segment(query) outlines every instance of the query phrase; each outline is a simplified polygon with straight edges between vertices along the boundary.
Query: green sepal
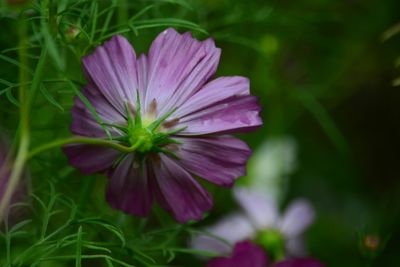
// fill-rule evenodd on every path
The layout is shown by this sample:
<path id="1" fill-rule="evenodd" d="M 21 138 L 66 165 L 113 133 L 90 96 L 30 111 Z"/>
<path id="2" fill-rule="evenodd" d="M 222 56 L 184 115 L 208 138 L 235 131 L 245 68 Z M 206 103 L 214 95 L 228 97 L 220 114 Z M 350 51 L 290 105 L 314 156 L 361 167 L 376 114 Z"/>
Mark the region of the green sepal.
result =
<path id="1" fill-rule="evenodd" d="M 170 137 L 170 136 L 178 133 L 187 128 L 185 127 L 177 128 L 170 131 L 159 132 L 159 128 L 165 120 L 173 114 L 176 110 L 176 108 L 172 109 L 159 118 L 152 122 L 147 127 L 143 125 L 141 113 L 141 105 L 139 93 L 140 92 L 136 91 L 137 96 L 136 109 L 130 105 L 130 103 L 125 103 L 125 111 L 127 115 L 127 126 L 125 127 L 113 124 L 104 124 L 122 131 L 127 135 L 114 139 L 119 141 L 124 142 L 133 146 L 132 151 L 136 151 L 140 154 L 144 154 L 151 151 L 156 152 L 161 152 L 169 155 L 177 159 L 178 157 L 175 153 L 162 147 L 171 144 L 182 144 L 182 143 Z"/>
<path id="2" fill-rule="evenodd" d="M 173 109 L 166 113 L 162 116 L 153 122 L 147 127 L 150 131 L 154 131 L 155 130 L 170 116 L 176 111 L 176 108 L 173 108 Z"/>
<path id="3" fill-rule="evenodd" d="M 157 137 L 153 139 L 156 144 L 159 145 L 176 144 L 181 144 L 183 143 L 167 136 L 159 136 L 161 137 Z"/>
<path id="4" fill-rule="evenodd" d="M 160 152 L 168 155 L 174 158 L 179 160 L 181 158 L 178 155 L 170 150 L 160 147 L 155 147 L 154 150 L 156 152 L 160 153 Z"/>
<path id="5" fill-rule="evenodd" d="M 135 125 L 134 121 L 132 117 L 132 115 L 129 109 L 129 104 L 127 101 L 125 104 L 125 111 L 127 115 L 127 123 L 128 121 L 127 128 L 127 132 L 129 132 L 129 130 L 133 129 L 134 125 Z M 135 119 L 136 121 L 136 117 L 135 115 Z"/>
<path id="6" fill-rule="evenodd" d="M 101 125 L 109 127 L 112 127 L 122 131 L 126 134 L 128 133 L 128 130 L 126 126 L 116 125 L 118 124 L 106 123 L 102 123 Z"/>
<path id="7" fill-rule="evenodd" d="M 187 127 L 188 126 L 183 126 L 185 127 L 181 127 L 170 131 L 163 132 L 164 134 L 169 135 L 173 135 L 178 133 L 186 129 Z"/>
<path id="8" fill-rule="evenodd" d="M 126 134 L 125 136 L 114 137 L 113 140 L 122 142 L 129 143 L 129 138 Z"/>
<path id="9" fill-rule="evenodd" d="M 123 154 L 115 160 L 112 165 L 112 169 L 114 169 L 126 158 L 127 154 Z"/>
<path id="10" fill-rule="evenodd" d="M 135 121 L 135 125 L 136 127 L 140 127 L 142 126 L 141 109 L 141 104 L 139 92 L 137 89 L 136 93 L 137 97 L 136 104 L 136 108 Z"/>

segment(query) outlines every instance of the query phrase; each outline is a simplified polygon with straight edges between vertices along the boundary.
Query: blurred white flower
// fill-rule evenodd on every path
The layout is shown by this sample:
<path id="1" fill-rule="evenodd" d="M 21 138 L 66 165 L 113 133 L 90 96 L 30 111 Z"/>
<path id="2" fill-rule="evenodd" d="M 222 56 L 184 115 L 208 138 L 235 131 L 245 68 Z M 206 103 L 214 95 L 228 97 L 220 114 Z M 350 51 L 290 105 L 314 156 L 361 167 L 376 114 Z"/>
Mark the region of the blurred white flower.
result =
<path id="1" fill-rule="evenodd" d="M 233 245 L 237 242 L 250 239 L 258 241 L 258 243 L 265 246 L 270 253 L 275 253 L 276 257 L 284 257 L 275 251 L 285 250 L 287 256 L 304 256 L 305 252 L 305 248 L 303 244 L 303 232 L 314 222 L 314 211 L 311 205 L 307 200 L 301 199 L 294 200 L 280 216 L 277 203 L 271 197 L 256 190 L 241 188 L 234 189 L 234 196 L 242 210 L 227 216 L 212 226 L 204 230 L 210 234 L 202 234 L 194 237 L 191 242 L 191 247 L 200 250 L 212 251 L 224 254 L 229 254 Z"/>
<path id="2" fill-rule="evenodd" d="M 249 161 L 248 175 L 250 187 L 260 191 L 268 195 L 277 202 L 280 202 L 284 196 L 286 186 L 288 182 L 288 177 L 295 169 L 297 164 L 296 160 L 297 148 L 295 140 L 289 137 L 284 137 L 282 138 L 270 139 L 262 144 L 255 152 Z"/>
<path id="3" fill-rule="evenodd" d="M 302 256 L 306 254 L 303 238 L 303 232 L 314 222 L 314 211 L 310 203 L 304 199 L 295 199 L 281 215 L 279 211 L 279 205 L 284 196 L 288 183 L 288 177 L 295 170 L 297 149 L 294 139 L 286 137 L 268 140 L 257 149 L 249 162 L 248 181 L 246 188 L 238 187 L 234 189 L 234 197 L 241 209 L 223 218 L 215 224 L 205 229 L 207 233 L 196 236 L 191 240 L 191 245 L 194 249 L 210 251 L 229 255 L 234 244 L 246 240 L 253 240 L 266 248 L 269 254 L 277 259 L 287 256 Z"/>

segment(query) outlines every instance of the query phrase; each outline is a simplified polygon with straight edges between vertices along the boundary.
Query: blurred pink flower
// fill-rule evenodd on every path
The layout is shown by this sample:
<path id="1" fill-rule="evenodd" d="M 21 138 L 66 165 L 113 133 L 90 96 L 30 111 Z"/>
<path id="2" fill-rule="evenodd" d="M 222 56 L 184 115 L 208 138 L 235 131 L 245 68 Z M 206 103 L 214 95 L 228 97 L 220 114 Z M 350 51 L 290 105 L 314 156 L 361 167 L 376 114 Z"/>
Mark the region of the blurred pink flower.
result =
<path id="1" fill-rule="evenodd" d="M 238 242 L 249 239 L 256 240 L 260 243 L 267 242 L 282 242 L 288 256 L 301 256 L 305 255 L 305 250 L 303 242 L 303 232 L 314 222 L 314 211 L 311 205 L 307 200 L 301 199 L 294 200 L 287 208 L 283 215 L 279 215 L 277 203 L 261 192 L 249 189 L 241 188 L 235 188 L 234 195 L 242 210 L 229 215 L 223 218 L 215 224 L 205 229 L 208 234 L 202 234 L 194 237 L 191 241 L 191 246 L 196 249 L 217 252 L 223 254 L 229 254 L 233 245 Z"/>
<path id="2" fill-rule="evenodd" d="M 255 244 L 251 242 L 247 241 L 243 241 L 236 244 L 230 256 L 228 257 L 219 257 L 212 259 L 208 262 L 207 267 L 267 267 L 268 262 L 268 258 L 266 254 L 262 248 Z"/>
<path id="3" fill-rule="evenodd" d="M 274 267 L 324 267 L 324 264 L 317 260 L 312 258 L 308 258 L 294 259 L 284 260 L 271 265 L 269 261 L 266 253 L 263 248 L 249 241 L 242 241 L 235 244 L 234 248 L 230 256 L 226 257 L 219 257 L 212 259 L 208 262 L 207 267 Z"/>

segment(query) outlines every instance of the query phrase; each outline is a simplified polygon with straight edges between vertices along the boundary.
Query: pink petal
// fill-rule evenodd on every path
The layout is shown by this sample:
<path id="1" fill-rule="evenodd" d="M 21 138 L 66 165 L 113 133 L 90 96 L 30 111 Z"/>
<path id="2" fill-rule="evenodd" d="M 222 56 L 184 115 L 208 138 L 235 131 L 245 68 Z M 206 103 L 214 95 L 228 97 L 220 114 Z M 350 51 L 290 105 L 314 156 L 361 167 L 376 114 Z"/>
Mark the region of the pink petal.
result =
<path id="1" fill-rule="evenodd" d="M 235 76 L 233 77 L 221 77 L 216 79 L 209 82 L 197 92 L 192 96 L 181 106 L 179 106 L 177 111 L 172 115 L 179 118 L 195 112 L 213 105 L 214 104 L 234 96 L 242 96 L 250 94 L 249 86 L 249 81 L 246 77 Z"/>
<path id="2" fill-rule="evenodd" d="M 203 86 L 215 72 L 218 64 L 220 53 L 220 49 L 216 48 L 214 42 L 210 39 L 201 42 L 193 38 L 190 33 L 180 34 L 173 29 L 169 28 L 158 35 L 152 44 L 148 56 L 148 79 L 145 103 L 146 107 L 155 98 L 160 105 L 159 115 L 169 111 L 173 108 L 183 104 L 189 97 Z"/>
<path id="3" fill-rule="evenodd" d="M 75 145 L 68 145 L 63 147 L 63 151 L 67 156 L 70 164 L 75 167 L 79 169 L 83 174 L 90 174 L 103 171 L 109 168 L 118 157 L 121 153 L 119 151 L 99 146 L 74 144 Z"/>
<path id="4" fill-rule="evenodd" d="M 319 261 L 315 259 L 311 258 L 304 258 L 302 259 L 294 259 L 286 260 L 275 264 L 271 267 L 324 267 L 326 266 Z"/>
<path id="5" fill-rule="evenodd" d="M 175 138 L 183 143 L 179 147 L 179 151 L 176 152 L 180 160 L 180 164 L 190 172 L 213 183 L 224 186 L 231 186 L 235 179 L 246 174 L 246 164 L 251 152 L 248 146 L 241 140 L 228 136 L 219 136 L 221 137 L 198 138 Z"/>
<path id="6" fill-rule="evenodd" d="M 86 106 L 82 103 L 80 99 L 75 98 L 75 104 L 71 111 L 72 115 L 72 122 L 70 128 L 71 132 L 77 135 L 92 137 L 106 137 L 107 135 L 105 130 L 101 126 L 95 119 L 93 115 Z M 117 129 L 108 127 L 109 133 L 110 131 L 111 136 L 120 136 L 121 132 Z M 102 121 L 104 122 L 113 123 L 112 121 Z"/>
<path id="7" fill-rule="evenodd" d="M 136 55 L 134 50 L 128 41 L 123 36 L 117 35 L 103 45 L 96 48 L 94 53 L 83 58 L 83 64 L 86 75 L 89 82 L 98 88 L 98 89 L 116 110 L 118 110 L 121 114 L 125 114 L 125 104 L 127 101 L 133 104 L 136 104 L 136 91 L 138 88 L 137 78 Z"/>
<path id="8" fill-rule="evenodd" d="M 156 182 L 154 188 L 156 191 L 156 197 L 160 205 L 165 209 L 171 212 L 177 221 L 181 223 L 184 223 L 190 220 L 199 220 L 203 217 L 203 213 L 210 209 L 212 206 L 212 199 L 208 192 L 202 188 L 200 184 L 186 171 L 173 160 L 167 156 L 160 154 L 159 162 L 153 162 L 153 166 Z"/>
<path id="9" fill-rule="evenodd" d="M 146 216 L 148 215 L 153 202 L 153 195 L 150 186 L 150 175 L 147 163 L 144 162 L 140 164 L 136 161 L 133 154 L 128 154 L 124 160 L 110 174 L 111 177 L 107 189 L 106 198 L 112 207 L 137 216 Z"/>
<path id="10" fill-rule="evenodd" d="M 248 241 L 244 241 L 236 244 L 233 252 L 231 257 L 222 257 L 211 260 L 207 265 L 207 267 L 268 267 L 268 258 L 265 251 L 259 246 Z"/>
<path id="11" fill-rule="evenodd" d="M 148 66 L 148 60 L 146 56 L 147 55 L 141 54 L 138 59 L 137 64 L 137 71 L 138 87 L 140 90 L 140 99 L 144 107 L 146 106 L 144 102 L 146 98 L 147 91 L 148 77 L 148 71 L 149 73 Z"/>
<path id="12" fill-rule="evenodd" d="M 96 86 L 89 82 L 86 86 L 83 87 L 82 93 L 88 100 L 96 111 L 99 116 L 104 122 L 111 123 L 120 123 L 126 121 L 126 117 L 125 113 L 121 113 L 111 105 L 111 104 L 98 89 Z M 92 113 L 88 110 L 87 106 L 83 103 L 79 97 L 75 97 L 75 107 L 85 110 L 87 114 L 93 117 Z"/>
<path id="13" fill-rule="evenodd" d="M 92 137 L 105 137 L 106 133 L 102 127 L 96 121 L 87 109 L 80 108 L 76 105 L 72 108 L 71 112 L 72 116 L 72 122 L 70 126 L 70 129 L 73 134 L 78 135 Z"/>
<path id="14" fill-rule="evenodd" d="M 195 249 L 200 250 L 215 252 L 222 254 L 229 254 L 231 251 L 233 245 L 238 242 L 252 238 L 255 234 L 255 230 L 253 226 L 247 217 L 244 214 L 236 213 L 227 216 L 218 221 L 217 223 L 205 229 L 205 232 L 209 233 L 209 235 L 201 234 L 193 238 L 191 242 L 191 247 Z"/>
<path id="15" fill-rule="evenodd" d="M 252 222 L 255 226 L 257 230 L 261 230 L 269 228 L 275 228 L 278 220 L 278 214 L 277 205 L 273 199 L 262 193 L 253 189 L 250 189 L 238 187 L 234 189 L 234 196 L 236 200 L 239 204 L 244 210 L 247 214 Z"/>
<path id="16" fill-rule="evenodd" d="M 221 133 L 234 133 L 250 131 L 257 128 L 262 125 L 262 121 L 259 115 L 260 107 L 257 98 L 253 96 L 235 96 L 216 103 L 204 109 L 180 118 L 179 123 L 176 127 L 188 127 L 178 134 L 183 135 L 199 135 Z"/>
<path id="17" fill-rule="evenodd" d="M 302 199 L 298 199 L 291 204 L 287 209 L 282 219 L 281 226 L 281 230 L 286 237 L 290 238 L 295 237 L 301 234 L 312 224 L 314 220 L 315 214 L 314 210 L 311 204 L 306 200 Z"/>

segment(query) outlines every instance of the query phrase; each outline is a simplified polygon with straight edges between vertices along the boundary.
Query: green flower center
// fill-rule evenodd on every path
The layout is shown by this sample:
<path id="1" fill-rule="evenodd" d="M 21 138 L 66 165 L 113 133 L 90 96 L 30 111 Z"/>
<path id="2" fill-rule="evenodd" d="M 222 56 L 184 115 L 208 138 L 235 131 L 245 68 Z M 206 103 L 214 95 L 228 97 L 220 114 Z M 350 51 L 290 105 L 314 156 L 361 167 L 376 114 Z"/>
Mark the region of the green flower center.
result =
<path id="1" fill-rule="evenodd" d="M 154 135 L 152 132 L 145 128 L 137 127 L 132 127 L 134 128 L 129 131 L 128 132 L 128 140 L 130 145 L 133 146 L 138 143 L 137 151 L 143 153 L 149 152 L 153 147 L 155 144 L 153 139 Z"/>
<path id="2" fill-rule="evenodd" d="M 131 105 L 127 103 L 125 107 L 127 116 L 127 127 L 120 127 L 119 129 L 125 132 L 126 136 L 121 139 L 126 142 L 127 142 L 130 147 L 134 147 L 136 153 L 145 154 L 151 152 L 159 153 L 160 152 L 166 153 L 176 157 L 173 151 L 167 148 L 169 144 L 180 144 L 170 136 L 183 130 L 185 128 L 181 128 L 168 131 L 166 125 L 168 124 L 167 119 L 174 113 L 175 108 L 156 119 L 155 113 L 157 106 L 155 100 L 151 103 L 150 108 L 142 117 L 139 95 L 137 97 L 136 110 Z"/>
<path id="3" fill-rule="evenodd" d="M 284 237 L 281 232 L 275 229 L 268 229 L 258 233 L 256 240 L 256 242 L 266 249 L 266 250 L 271 257 L 275 260 L 280 260 L 284 258 L 285 254 L 285 241 Z"/>

